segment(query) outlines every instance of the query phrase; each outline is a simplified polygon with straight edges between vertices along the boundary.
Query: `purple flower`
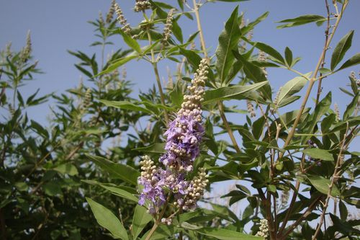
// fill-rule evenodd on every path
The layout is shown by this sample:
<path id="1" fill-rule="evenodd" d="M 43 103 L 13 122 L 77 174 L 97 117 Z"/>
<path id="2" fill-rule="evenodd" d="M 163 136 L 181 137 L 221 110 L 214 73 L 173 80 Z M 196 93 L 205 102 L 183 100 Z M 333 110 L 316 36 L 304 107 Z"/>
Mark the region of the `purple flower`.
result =
<path id="1" fill-rule="evenodd" d="M 159 160 L 163 165 L 165 169 L 159 167 L 155 167 L 154 163 L 148 156 L 144 156 L 141 162 L 141 176 L 138 180 L 138 184 L 143 186 L 139 200 L 139 205 L 144 205 L 148 204 L 148 209 L 150 213 L 155 214 L 159 213 L 159 209 L 170 197 L 174 199 L 174 205 L 176 205 L 184 210 L 196 208 L 196 201 L 202 196 L 204 186 L 206 186 L 203 170 L 200 177 L 196 177 L 191 181 L 186 180 L 187 174 L 193 170 L 193 163 L 200 153 L 200 144 L 205 131 L 202 121 L 201 101 L 203 100 L 204 88 L 207 72 L 206 60 L 202 60 L 197 73 L 195 73 L 192 85 L 188 87 L 189 95 L 184 95 L 184 101 L 174 120 L 170 122 L 167 130 L 164 134 L 166 141 L 165 147 L 166 153 L 161 156 Z"/>

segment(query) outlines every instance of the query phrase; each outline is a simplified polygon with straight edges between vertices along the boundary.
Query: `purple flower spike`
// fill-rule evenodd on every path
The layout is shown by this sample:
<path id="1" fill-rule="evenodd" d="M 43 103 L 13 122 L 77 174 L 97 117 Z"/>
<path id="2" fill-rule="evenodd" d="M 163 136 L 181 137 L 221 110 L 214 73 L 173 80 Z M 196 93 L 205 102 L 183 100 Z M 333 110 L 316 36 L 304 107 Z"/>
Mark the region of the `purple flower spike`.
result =
<path id="1" fill-rule="evenodd" d="M 205 82 L 207 74 L 207 66 L 206 61 L 204 58 L 201 62 L 192 82 L 192 85 L 188 87 L 190 93 L 184 96 L 184 101 L 181 108 L 177 113 L 176 118 L 170 123 L 168 128 L 164 135 L 166 139 L 165 149 L 166 153 L 160 157 L 159 161 L 164 165 L 165 169 L 157 168 L 148 156 L 144 156 L 141 162 L 141 175 L 138 180 L 138 184 L 143 186 L 139 200 L 139 205 L 147 205 L 149 212 L 154 215 L 159 213 L 159 209 L 167 200 L 171 195 L 174 199 L 174 205 L 185 210 L 194 209 L 197 202 L 203 194 L 204 189 L 207 183 L 205 169 L 200 170 L 200 175 L 196 177 L 191 181 L 186 181 L 186 174 L 193 170 L 193 163 L 200 153 L 200 144 L 205 131 L 202 121 L 201 101 L 203 100 Z"/>

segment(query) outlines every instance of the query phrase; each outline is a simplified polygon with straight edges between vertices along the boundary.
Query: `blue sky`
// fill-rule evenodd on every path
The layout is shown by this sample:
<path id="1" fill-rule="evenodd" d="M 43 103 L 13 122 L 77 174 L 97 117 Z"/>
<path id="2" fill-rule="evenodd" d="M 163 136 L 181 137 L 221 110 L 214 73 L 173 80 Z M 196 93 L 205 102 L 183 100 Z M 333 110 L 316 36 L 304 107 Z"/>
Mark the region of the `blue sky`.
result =
<path id="1" fill-rule="evenodd" d="M 100 10 L 105 16 L 111 1 L 87 0 L 64 0 L 60 1 L 48 0 L 38 0 L 34 1 L 22 0 L 0 0 L 0 48 L 4 48 L 8 42 L 12 42 L 13 49 L 19 50 L 25 43 L 27 31 L 31 29 L 35 59 L 39 60 L 39 67 L 45 74 L 35 76 L 37 80 L 31 82 L 22 88 L 25 97 L 41 87 L 40 93 L 44 94 L 55 91 L 60 93 L 69 88 L 77 86 L 81 75 L 73 65 L 78 62 L 74 57 L 67 53 L 67 50 L 80 50 L 89 54 L 100 51 L 96 48 L 88 46 L 96 40 L 93 34 L 94 27 L 86 22 L 96 19 Z M 299 56 L 303 58 L 296 69 L 305 73 L 313 70 L 321 52 L 324 41 L 324 27 L 317 27 L 313 24 L 287 29 L 276 29 L 276 21 L 305 14 L 314 14 L 325 15 L 324 0 L 305 0 L 301 1 L 287 0 L 253 0 L 248 2 L 234 3 L 221 2 L 205 4 L 200 13 L 202 20 L 207 46 L 213 54 L 217 45 L 218 36 L 235 6 L 240 5 L 240 11 L 245 12 L 245 17 L 251 21 L 266 11 L 270 12 L 270 16 L 255 29 L 253 40 L 263 42 L 272 46 L 282 53 L 287 45 L 293 52 L 294 56 Z M 336 42 L 350 30 L 355 30 L 352 47 L 348 52 L 345 59 L 350 57 L 360 50 L 360 16 L 358 12 L 360 8 L 360 1 L 351 0 L 342 22 L 331 46 L 335 46 Z M 141 61 L 127 64 L 128 79 L 135 83 L 135 92 L 148 89 L 155 81 L 152 70 L 147 62 Z M 325 80 L 323 97 L 328 90 L 333 91 L 334 102 L 338 103 L 341 111 L 345 109 L 345 103 L 350 101 L 337 90 L 339 86 L 345 86 L 348 82 L 347 77 L 351 69 L 359 73 L 359 67 L 345 70 Z M 269 70 L 269 79 L 276 93 L 278 88 L 296 75 L 285 70 Z M 141 19 L 141 14 L 135 13 L 132 9 L 134 5 L 134 0 L 118 1 L 131 25 L 136 25 Z M 185 38 L 196 31 L 196 22 L 185 20 L 181 22 Z M 167 77 L 167 66 L 173 71 L 177 68 L 175 64 L 167 62 L 160 64 L 160 72 L 163 78 Z M 116 47 L 125 47 L 120 36 L 112 37 Z M 45 119 L 44 111 L 40 108 L 41 114 L 34 113 L 34 117 L 40 121 Z M 110 53 L 113 47 L 109 47 L 106 52 Z M 176 4 L 176 0 L 165 2 Z M 46 104 L 41 108 L 47 108 Z"/>

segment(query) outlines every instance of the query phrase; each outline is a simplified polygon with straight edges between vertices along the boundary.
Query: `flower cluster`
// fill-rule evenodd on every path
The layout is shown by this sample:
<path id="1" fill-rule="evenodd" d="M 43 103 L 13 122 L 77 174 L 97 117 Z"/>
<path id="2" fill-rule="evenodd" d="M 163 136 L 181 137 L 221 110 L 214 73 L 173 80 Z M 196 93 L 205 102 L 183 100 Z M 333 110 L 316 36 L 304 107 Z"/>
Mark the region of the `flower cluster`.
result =
<path id="1" fill-rule="evenodd" d="M 184 101 L 180 110 L 178 111 L 177 116 L 169 125 L 168 129 L 165 133 L 167 140 L 165 147 L 166 153 L 159 159 L 165 166 L 181 171 L 185 170 L 187 172 L 192 171 L 192 166 L 194 159 L 198 156 L 200 151 L 199 149 L 200 143 L 204 134 L 204 129 L 201 116 L 202 112 L 200 103 L 203 99 L 205 82 L 208 71 L 207 68 L 206 60 L 202 60 L 192 82 L 192 86 L 188 87 L 190 94 L 184 96 Z"/>
<path id="2" fill-rule="evenodd" d="M 198 175 L 194 177 L 191 181 L 187 180 L 187 176 L 193 169 L 193 162 L 200 152 L 200 143 L 204 134 L 204 129 L 201 116 L 202 112 L 200 103 L 203 99 L 205 82 L 207 74 L 207 67 L 206 60 L 202 60 L 192 82 L 192 85 L 188 87 L 189 94 L 184 96 L 184 101 L 181 108 L 177 113 L 176 118 L 169 124 L 169 128 L 165 133 L 166 139 L 166 143 L 165 147 L 166 153 L 160 157 L 159 161 L 163 164 L 164 168 L 156 167 L 153 161 L 147 156 L 143 157 L 141 164 L 142 173 L 138 180 L 139 185 L 142 185 L 141 193 L 139 201 L 139 205 L 147 205 L 149 212 L 153 214 L 159 213 L 159 208 L 165 204 L 165 202 L 171 199 L 177 209 L 186 210 L 194 209 L 198 200 L 202 197 L 205 188 L 208 182 L 204 168 L 199 169 Z M 171 216 L 163 220 L 164 224 L 171 222 Z"/>
<path id="3" fill-rule="evenodd" d="M 112 0 L 112 2 L 107 15 L 106 19 L 106 23 L 109 24 L 112 22 L 115 11 L 115 2 L 116 4 L 115 0 Z"/>
<path id="4" fill-rule="evenodd" d="M 123 31 L 128 34 L 130 34 L 131 28 L 129 24 L 127 22 L 126 18 L 125 18 L 123 13 L 120 7 L 117 3 L 114 3 L 114 5 L 115 11 L 117 15 L 117 19 L 121 25 L 123 25 L 124 26 L 120 29 Z"/>
<path id="5" fill-rule="evenodd" d="M 259 230 L 256 234 L 255 236 L 257 236 L 267 238 L 268 236 L 269 231 L 268 227 L 268 223 L 267 219 L 261 219 L 260 222 L 260 226 Z"/>
<path id="6" fill-rule="evenodd" d="M 151 3 L 147 0 L 136 0 L 136 2 L 134 10 L 136 12 L 144 11 L 151 8 Z"/>
<path id="7" fill-rule="evenodd" d="M 170 37 L 172 31 L 173 19 L 173 15 L 175 11 L 175 9 L 171 9 L 168 13 L 164 29 L 162 43 L 165 45 L 167 45 L 167 43 Z"/>

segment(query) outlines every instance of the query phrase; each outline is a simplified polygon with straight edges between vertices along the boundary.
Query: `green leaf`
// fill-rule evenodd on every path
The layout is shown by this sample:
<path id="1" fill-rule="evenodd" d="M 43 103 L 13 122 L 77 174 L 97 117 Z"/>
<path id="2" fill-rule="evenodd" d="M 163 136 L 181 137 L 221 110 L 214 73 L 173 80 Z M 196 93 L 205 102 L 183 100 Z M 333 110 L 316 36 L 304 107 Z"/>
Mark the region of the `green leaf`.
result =
<path id="1" fill-rule="evenodd" d="M 149 145 L 149 146 L 137 148 L 135 149 L 134 150 L 146 153 L 157 153 L 161 154 L 166 152 L 165 149 L 165 143 L 156 143 Z"/>
<path id="2" fill-rule="evenodd" d="M 351 46 L 353 37 L 354 31 L 352 30 L 343 37 L 339 42 L 335 48 L 331 58 L 331 70 L 334 70 L 335 68 L 338 64 L 343 58 L 345 54 Z"/>
<path id="3" fill-rule="evenodd" d="M 346 221 L 347 217 L 348 217 L 348 211 L 346 206 L 344 202 L 340 200 L 339 203 L 339 209 L 341 220 Z"/>
<path id="4" fill-rule="evenodd" d="M 183 37 L 182 30 L 177 22 L 180 16 L 179 17 L 173 20 L 173 22 L 172 31 L 175 37 L 182 43 L 183 43 Z"/>
<path id="5" fill-rule="evenodd" d="M 297 26 L 306 24 L 314 22 L 319 23 L 326 21 L 326 18 L 322 16 L 318 15 L 303 15 L 295 18 L 287 19 L 282 20 L 277 23 L 285 23 L 287 24 L 280 25 L 276 28 L 282 29 L 280 28 L 285 28 Z"/>
<path id="6" fill-rule="evenodd" d="M 251 22 L 241 29 L 241 32 L 243 36 L 247 34 L 249 32 L 258 24 L 262 21 L 266 19 L 269 14 L 269 12 L 266 12 L 260 16 L 255 20 L 252 22 Z"/>
<path id="7" fill-rule="evenodd" d="M 205 228 L 195 231 L 203 235 L 210 236 L 208 237 L 213 237 L 217 239 L 224 240 L 240 240 L 263 239 L 262 237 L 257 237 L 253 235 L 251 235 L 245 234 L 230 230 L 224 229 L 208 228 Z"/>
<path id="8" fill-rule="evenodd" d="M 258 42 L 253 43 L 254 46 L 264 52 L 268 54 L 280 62 L 284 64 L 285 64 L 285 61 L 281 54 L 276 50 L 272 47 L 264 43 Z"/>
<path id="9" fill-rule="evenodd" d="M 145 208 L 139 205 L 137 205 L 135 209 L 135 210 L 132 223 L 132 231 L 133 239 L 137 239 L 138 236 L 146 226 L 152 219 L 152 217 L 147 211 Z"/>
<path id="10" fill-rule="evenodd" d="M 58 183 L 54 182 L 49 182 L 45 184 L 44 183 L 43 188 L 44 190 L 47 195 L 51 196 L 60 195 L 62 194 L 61 187 Z"/>
<path id="11" fill-rule="evenodd" d="M 331 182 L 330 180 L 320 176 L 316 176 L 312 175 L 314 176 L 309 176 L 307 177 L 310 182 L 319 192 L 324 194 L 327 195 L 329 190 L 329 186 L 330 186 Z M 331 195 L 335 197 L 338 196 L 340 196 L 340 192 L 336 185 L 333 185 L 331 192 Z"/>
<path id="12" fill-rule="evenodd" d="M 96 202 L 89 198 L 86 198 L 87 202 L 88 202 L 95 217 L 99 225 L 106 229 L 111 233 L 114 238 L 118 239 L 127 240 L 129 239 L 126 230 L 117 217 L 108 209 L 102 205 Z"/>
<path id="13" fill-rule="evenodd" d="M 245 73 L 246 77 L 252 80 L 256 83 L 267 81 L 266 77 L 263 70 L 259 67 L 248 61 L 241 55 L 237 52 L 233 50 L 234 55 L 243 65 L 243 69 Z M 270 85 L 264 85 L 264 86 L 261 90 L 261 92 L 267 100 L 271 100 L 272 99 L 271 97 L 272 93 Z"/>
<path id="14" fill-rule="evenodd" d="M 138 176 L 140 175 L 138 171 L 131 167 L 126 165 L 112 162 L 102 157 L 98 156 L 94 156 L 86 154 L 87 157 L 97 165 L 101 167 L 101 168 L 109 173 L 113 178 L 120 179 L 134 185 L 136 185 Z"/>
<path id="15" fill-rule="evenodd" d="M 333 155 L 328 151 L 323 149 L 313 148 L 309 148 L 302 151 L 302 152 L 307 155 L 311 157 L 311 158 L 324 160 L 325 161 L 334 161 Z"/>
<path id="16" fill-rule="evenodd" d="M 134 202 L 137 203 L 139 199 L 132 194 L 125 190 L 117 187 L 108 186 L 100 184 L 98 185 L 105 189 L 109 191 L 113 194 L 115 195 L 123 198 Z"/>
<path id="17" fill-rule="evenodd" d="M 78 174 L 78 170 L 77 169 L 73 164 L 69 163 L 65 163 L 65 164 L 60 165 L 54 168 L 53 170 L 54 170 L 62 174 L 68 174 L 70 176 L 74 176 Z"/>
<path id="18" fill-rule="evenodd" d="M 321 101 L 317 104 L 313 113 L 309 118 L 308 121 L 304 122 L 305 127 L 303 126 L 302 126 L 298 128 L 302 130 L 302 133 L 312 133 L 317 123 L 321 118 L 329 109 L 331 104 L 332 94 L 330 91 Z M 306 142 L 310 137 L 308 136 L 304 136 L 301 140 L 302 143 Z"/>
<path id="19" fill-rule="evenodd" d="M 352 66 L 360 64 L 360 53 L 358 53 L 356 54 L 348 60 L 338 69 L 335 71 L 338 71 Z"/>
<path id="20" fill-rule="evenodd" d="M 197 69 L 200 63 L 201 59 L 201 58 L 196 52 L 192 50 L 188 50 L 183 48 L 179 48 L 181 54 L 187 58 L 187 60 L 191 65 L 194 69 Z"/>
<path id="21" fill-rule="evenodd" d="M 137 58 L 138 56 L 139 55 L 131 54 L 118 60 L 112 63 L 104 70 L 95 76 L 96 77 L 112 72 L 121 66 L 133 59 Z"/>
<path id="22" fill-rule="evenodd" d="M 291 67 L 292 65 L 293 57 L 292 50 L 291 52 L 290 48 L 286 47 L 285 50 L 285 57 L 287 65 Z"/>
<path id="23" fill-rule="evenodd" d="M 254 91 L 268 84 L 267 80 L 264 82 L 257 83 L 250 85 L 238 86 L 224 87 L 212 90 L 209 90 L 205 92 L 204 100 L 203 103 L 205 104 L 218 101 L 221 100 L 240 99 L 244 99 L 245 94 L 251 91 Z"/>
<path id="24" fill-rule="evenodd" d="M 359 97 L 360 97 L 358 93 L 352 100 L 351 102 L 347 107 L 343 115 L 343 119 L 346 120 L 350 117 L 351 117 L 355 110 L 358 105 L 359 101 Z"/>
<path id="25" fill-rule="evenodd" d="M 115 107 L 116 108 L 130 110 L 134 111 L 143 112 L 149 114 L 153 113 L 149 110 L 133 103 L 126 101 L 116 101 L 100 100 L 100 102 L 101 102 L 107 106 L 111 107 Z"/>
<path id="26" fill-rule="evenodd" d="M 138 53 L 141 54 L 141 48 L 138 42 L 133 38 L 120 29 L 118 29 L 119 32 L 122 36 L 124 40 L 127 45 Z"/>
<path id="27" fill-rule="evenodd" d="M 298 76 L 300 77 L 295 77 L 295 78 L 289 81 L 283 86 L 282 87 L 279 94 L 277 104 L 279 106 L 288 98 L 298 92 L 306 85 L 307 81 L 304 77 Z M 311 74 L 307 74 L 308 76 Z"/>
<path id="28" fill-rule="evenodd" d="M 239 27 L 238 14 L 238 6 L 233 11 L 230 17 L 227 21 L 224 29 L 221 33 L 218 40 L 219 42 L 216 52 L 217 61 L 216 62 L 216 67 L 219 77 L 221 83 L 224 83 L 226 78 L 233 63 L 235 59 L 232 52 L 233 50 L 237 49 L 238 45 L 241 35 Z"/>

